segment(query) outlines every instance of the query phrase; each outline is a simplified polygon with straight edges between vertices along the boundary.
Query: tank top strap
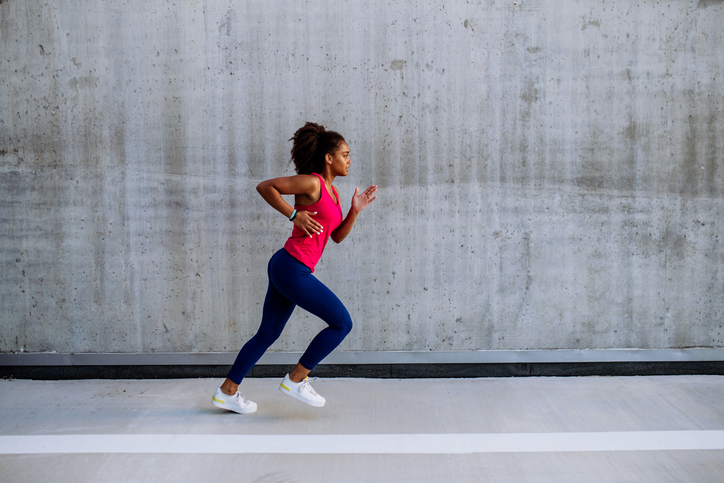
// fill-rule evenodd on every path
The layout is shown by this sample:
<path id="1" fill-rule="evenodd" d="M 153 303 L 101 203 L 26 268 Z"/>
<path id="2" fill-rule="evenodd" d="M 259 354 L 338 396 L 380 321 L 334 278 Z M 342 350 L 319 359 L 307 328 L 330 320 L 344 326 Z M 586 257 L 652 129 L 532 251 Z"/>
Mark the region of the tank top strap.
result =
<path id="1" fill-rule="evenodd" d="M 321 202 L 324 195 L 326 193 L 330 199 L 330 200 L 335 206 L 339 206 L 340 198 L 338 192 L 332 184 L 332 188 L 335 194 L 336 201 L 332 199 L 326 188 L 326 184 L 320 174 L 316 173 L 313 173 L 319 178 L 320 182 L 321 194 L 319 202 Z"/>
<path id="2" fill-rule="evenodd" d="M 321 202 L 323 197 L 326 190 L 326 187 L 324 181 L 319 173 L 311 173 L 318 177 L 320 182 L 320 198 L 318 202 Z"/>

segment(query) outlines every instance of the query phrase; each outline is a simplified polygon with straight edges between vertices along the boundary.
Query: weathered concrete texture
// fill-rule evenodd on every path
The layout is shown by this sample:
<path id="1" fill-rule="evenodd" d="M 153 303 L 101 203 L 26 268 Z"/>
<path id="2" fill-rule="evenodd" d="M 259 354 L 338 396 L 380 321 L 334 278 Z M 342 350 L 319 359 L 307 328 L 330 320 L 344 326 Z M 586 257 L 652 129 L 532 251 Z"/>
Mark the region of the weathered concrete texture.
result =
<path id="1" fill-rule="evenodd" d="M 265 263 L 290 233 L 290 225 L 253 191 L 260 179 L 290 174 L 288 138 L 307 119 L 341 131 L 351 143 L 353 163 L 350 177 L 337 183 L 347 206 L 355 185 L 380 184 L 379 200 L 361 216 L 349 240 L 329 248 L 316 273 L 346 302 L 357 325 L 341 350 L 400 350 L 724 347 L 724 175 L 724 1 L 506 2 L 335 2 L 85 1 L 4 0 L 0 10 L 0 351 L 116 352 L 235 351 L 257 328 L 266 284 Z M 273 349 L 300 351 L 321 327 L 317 320 L 299 313 Z"/>

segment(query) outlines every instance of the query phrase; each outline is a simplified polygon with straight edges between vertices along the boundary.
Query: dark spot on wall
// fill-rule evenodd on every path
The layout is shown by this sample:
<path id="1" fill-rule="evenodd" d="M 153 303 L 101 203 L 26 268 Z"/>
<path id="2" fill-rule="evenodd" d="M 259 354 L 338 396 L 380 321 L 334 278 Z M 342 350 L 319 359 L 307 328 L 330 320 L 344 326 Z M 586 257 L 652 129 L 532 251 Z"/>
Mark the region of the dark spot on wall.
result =
<path id="1" fill-rule="evenodd" d="M 575 179 L 575 183 L 577 187 L 582 188 L 594 191 L 603 188 L 605 183 L 606 179 L 605 175 L 601 174 L 590 174 L 592 175 L 580 176 Z"/>
<path id="2" fill-rule="evenodd" d="M 88 76 L 74 77 L 69 80 L 66 86 L 71 89 L 92 88 L 97 88 L 99 84 L 100 78 L 96 77 L 90 75 Z"/>
<path id="3" fill-rule="evenodd" d="M 683 144 L 682 171 L 682 177 L 680 181 L 680 194 L 696 197 L 701 196 L 715 196 L 719 191 L 716 180 L 716 150 L 710 150 L 711 143 L 707 143 L 707 137 L 716 135 L 700 128 L 705 124 L 700 116 L 690 115 L 687 120 L 688 127 L 685 140 Z"/>
<path id="4" fill-rule="evenodd" d="M 521 95 L 521 99 L 527 103 L 532 104 L 538 101 L 538 97 L 539 93 L 538 89 L 531 83 L 529 83 L 525 91 Z"/>
<path id="5" fill-rule="evenodd" d="M 627 139 L 632 142 L 636 142 L 635 141 L 637 137 L 637 125 L 633 120 L 626 128 L 624 131 L 624 134 Z"/>
<path id="6" fill-rule="evenodd" d="M 700 0 L 697 6 L 697 8 L 701 9 L 705 9 L 716 5 L 723 4 L 724 0 Z"/>
<path id="7" fill-rule="evenodd" d="M 394 70 L 402 70 L 404 66 L 406 61 L 402 60 L 393 60 L 391 64 L 391 68 Z"/>

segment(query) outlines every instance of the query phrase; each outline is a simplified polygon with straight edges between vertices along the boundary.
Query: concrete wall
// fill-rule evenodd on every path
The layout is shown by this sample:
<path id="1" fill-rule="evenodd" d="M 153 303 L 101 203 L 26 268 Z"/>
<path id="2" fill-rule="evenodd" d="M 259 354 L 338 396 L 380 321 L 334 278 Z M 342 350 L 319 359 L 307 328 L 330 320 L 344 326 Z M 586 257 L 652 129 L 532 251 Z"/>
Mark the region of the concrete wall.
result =
<path id="1" fill-rule="evenodd" d="M 291 224 L 262 201 L 253 188 L 262 179 L 291 174 L 288 138 L 306 119 L 343 132 L 352 148 L 351 176 L 336 182 L 347 206 L 355 186 L 380 185 L 379 200 L 361 216 L 348 241 L 329 247 L 316 273 L 348 306 L 356 325 L 341 351 L 724 347 L 724 2 L 716 0 L 620 1 L 317 1 L 1 0 L 0 19 L 0 351 L 117 352 L 178 352 L 235 351 L 257 329 L 266 285 L 265 263 L 290 233 Z M 298 312 L 273 350 L 302 351 L 322 322 Z"/>

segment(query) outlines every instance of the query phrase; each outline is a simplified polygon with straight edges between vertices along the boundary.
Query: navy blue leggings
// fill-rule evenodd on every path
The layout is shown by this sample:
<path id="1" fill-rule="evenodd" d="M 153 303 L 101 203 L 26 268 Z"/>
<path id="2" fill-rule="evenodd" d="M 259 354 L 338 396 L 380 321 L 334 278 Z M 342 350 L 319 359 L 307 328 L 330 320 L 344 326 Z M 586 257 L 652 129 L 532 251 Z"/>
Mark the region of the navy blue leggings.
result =
<path id="1" fill-rule="evenodd" d="M 297 305 L 324 320 L 328 325 L 312 341 L 299 361 L 301 365 L 310 370 L 314 369 L 319 362 L 335 349 L 352 329 L 352 320 L 346 308 L 334 294 L 312 274 L 310 269 L 289 254 L 284 248 L 273 255 L 268 265 L 269 284 L 264 303 L 262 321 L 258 331 L 241 349 L 227 377 L 236 383 L 240 383 L 254 365 L 281 334 L 294 309 Z"/>

